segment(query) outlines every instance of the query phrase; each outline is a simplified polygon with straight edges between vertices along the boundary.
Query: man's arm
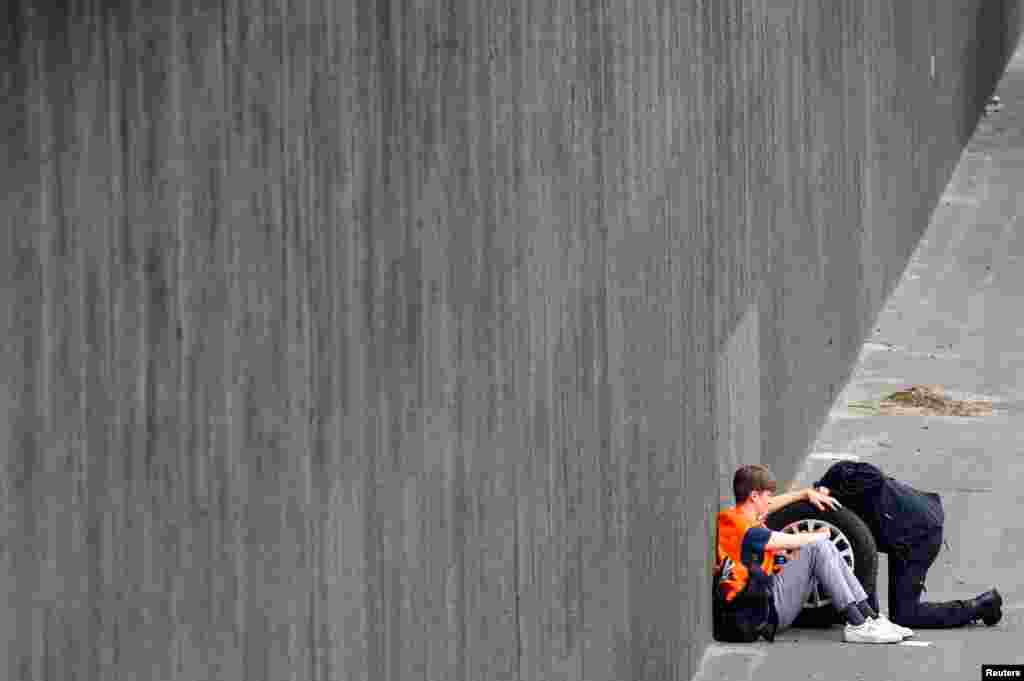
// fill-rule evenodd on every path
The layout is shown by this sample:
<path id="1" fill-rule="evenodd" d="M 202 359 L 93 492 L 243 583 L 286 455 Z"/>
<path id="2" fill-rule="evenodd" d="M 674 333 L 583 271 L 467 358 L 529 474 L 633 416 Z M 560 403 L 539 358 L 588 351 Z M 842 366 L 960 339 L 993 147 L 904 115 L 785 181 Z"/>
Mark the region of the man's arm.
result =
<path id="1" fill-rule="evenodd" d="M 808 488 L 773 496 L 768 502 L 766 515 L 770 515 L 776 511 L 792 503 L 799 501 L 807 500 L 809 488 Z"/>
<path id="2" fill-rule="evenodd" d="M 814 532 L 792 534 L 772 531 L 765 548 L 775 550 L 788 550 L 797 549 L 813 542 L 823 540 L 829 538 L 831 532 L 826 528 L 820 528 Z"/>
<path id="3" fill-rule="evenodd" d="M 807 488 L 774 496 L 768 501 L 766 516 L 792 503 L 805 500 L 809 501 L 820 510 L 832 510 L 841 506 L 837 499 L 831 496 L 827 488 L 822 487 L 817 489 Z"/>

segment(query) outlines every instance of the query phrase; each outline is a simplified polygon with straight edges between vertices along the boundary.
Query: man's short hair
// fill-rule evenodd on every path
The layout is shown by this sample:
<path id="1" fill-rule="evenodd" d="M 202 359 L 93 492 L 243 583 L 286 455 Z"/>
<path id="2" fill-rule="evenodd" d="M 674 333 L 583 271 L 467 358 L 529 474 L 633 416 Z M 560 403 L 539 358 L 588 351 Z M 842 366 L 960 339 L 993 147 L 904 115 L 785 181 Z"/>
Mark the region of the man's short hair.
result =
<path id="1" fill-rule="evenodd" d="M 747 501 L 752 491 L 770 491 L 774 493 L 778 487 L 772 474 L 767 467 L 756 464 L 741 466 L 734 475 L 733 488 L 736 503 L 741 504 Z"/>

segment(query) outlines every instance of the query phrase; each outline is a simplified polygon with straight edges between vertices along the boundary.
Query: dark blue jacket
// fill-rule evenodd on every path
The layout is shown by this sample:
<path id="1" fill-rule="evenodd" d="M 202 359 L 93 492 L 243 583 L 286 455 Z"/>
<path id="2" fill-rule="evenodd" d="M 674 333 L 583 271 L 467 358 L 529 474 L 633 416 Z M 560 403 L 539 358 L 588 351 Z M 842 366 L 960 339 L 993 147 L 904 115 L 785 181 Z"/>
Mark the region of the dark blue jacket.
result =
<path id="1" fill-rule="evenodd" d="M 824 476 L 813 485 L 827 487 L 833 496 L 864 520 L 874 536 L 879 551 L 907 559 L 915 554 L 915 548 L 923 545 L 922 539 L 941 531 L 944 521 L 944 513 L 939 495 L 932 492 L 923 492 L 886 475 L 877 467 L 866 462 L 840 461 L 830 467 Z"/>

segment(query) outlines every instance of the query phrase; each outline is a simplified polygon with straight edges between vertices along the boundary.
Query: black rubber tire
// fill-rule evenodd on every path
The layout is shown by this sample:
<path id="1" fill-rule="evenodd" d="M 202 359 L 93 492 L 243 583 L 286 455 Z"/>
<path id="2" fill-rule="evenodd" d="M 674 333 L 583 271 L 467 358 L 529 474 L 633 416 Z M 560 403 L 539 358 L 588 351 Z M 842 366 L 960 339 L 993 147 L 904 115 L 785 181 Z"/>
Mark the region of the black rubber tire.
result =
<path id="1" fill-rule="evenodd" d="M 878 554 L 876 543 L 869 529 L 862 519 L 847 508 L 820 511 L 809 502 L 802 501 L 790 504 L 767 517 L 765 524 L 774 531 L 781 531 L 784 527 L 803 520 L 813 520 L 827 522 L 843 534 L 850 544 L 849 549 L 852 554 L 854 572 L 869 596 L 877 592 Z M 793 627 L 824 628 L 843 621 L 842 617 L 831 604 L 815 607 L 805 603 L 804 608 L 793 624 Z M 833 531 L 833 541 L 838 541 L 837 548 L 845 551 L 845 544 Z"/>

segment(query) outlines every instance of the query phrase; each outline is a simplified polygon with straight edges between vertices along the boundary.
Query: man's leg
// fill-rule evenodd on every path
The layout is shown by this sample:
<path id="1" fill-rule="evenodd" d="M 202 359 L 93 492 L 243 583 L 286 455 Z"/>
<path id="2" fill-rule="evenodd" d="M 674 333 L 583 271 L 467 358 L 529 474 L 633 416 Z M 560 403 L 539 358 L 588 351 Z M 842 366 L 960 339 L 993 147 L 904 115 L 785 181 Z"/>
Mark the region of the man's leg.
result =
<path id="1" fill-rule="evenodd" d="M 835 546 L 831 541 L 821 541 L 814 543 L 823 554 L 825 565 L 828 569 L 829 578 L 841 580 L 850 596 L 849 600 L 844 596 L 840 602 L 832 595 L 832 591 L 829 586 L 829 580 L 823 576 L 819 579 L 835 603 L 835 607 L 841 611 L 851 603 L 860 602 L 868 598 L 866 592 L 849 565 L 845 562 Z"/>
<path id="2" fill-rule="evenodd" d="M 877 589 L 868 595 L 868 605 L 876 612 L 881 612 L 881 610 L 878 601 L 878 594 Z"/>
<path id="3" fill-rule="evenodd" d="M 773 582 L 773 596 L 775 608 L 778 616 L 778 626 L 777 631 L 781 631 L 791 626 L 793 622 L 802 610 L 803 605 L 816 583 L 812 571 L 812 561 L 810 553 L 801 549 L 797 557 L 786 562 L 782 572 L 775 576 Z"/>
<path id="4" fill-rule="evenodd" d="M 864 591 L 863 586 L 857 578 L 853 571 L 842 557 L 839 556 L 841 562 L 848 568 L 840 572 L 846 581 L 851 591 Z M 836 552 L 838 556 L 838 550 Z"/>
<path id="5" fill-rule="evenodd" d="M 902 557 L 890 554 L 888 567 L 890 616 L 892 621 L 905 627 L 918 628 L 951 628 L 966 625 L 974 615 L 970 608 L 965 607 L 961 601 L 952 601 L 935 603 L 921 602 L 926 574 L 938 554 L 942 541 L 942 536 L 940 531 L 926 540 L 918 550 L 919 556 Z"/>
<path id="6" fill-rule="evenodd" d="M 866 593 L 866 591 L 848 563 L 840 557 L 840 559 L 846 568 L 841 570 L 841 574 L 845 579 L 852 593 Z M 877 600 L 872 594 L 868 594 L 863 598 L 858 598 L 857 603 L 867 607 L 861 607 L 862 612 L 867 616 L 876 617 L 879 611 L 877 607 Z"/>
<path id="7" fill-rule="evenodd" d="M 773 595 L 779 620 L 778 631 L 788 628 L 799 614 L 808 596 L 817 582 L 821 584 L 837 609 L 842 612 L 850 605 L 868 598 L 862 587 L 831 541 L 824 540 L 814 542 L 801 548 L 796 559 L 786 563 L 782 572 L 774 578 Z"/>

